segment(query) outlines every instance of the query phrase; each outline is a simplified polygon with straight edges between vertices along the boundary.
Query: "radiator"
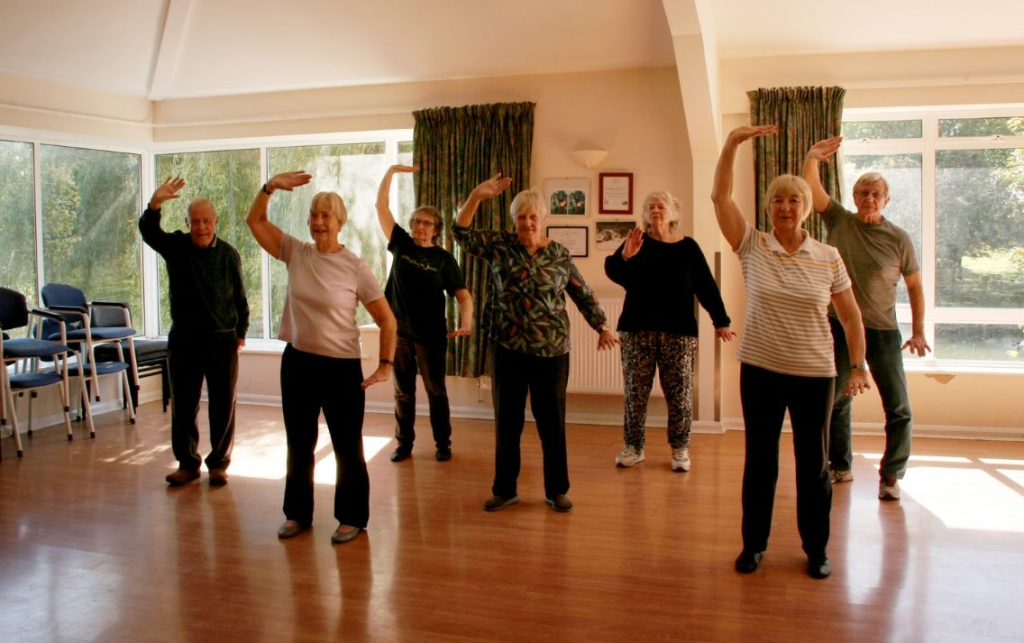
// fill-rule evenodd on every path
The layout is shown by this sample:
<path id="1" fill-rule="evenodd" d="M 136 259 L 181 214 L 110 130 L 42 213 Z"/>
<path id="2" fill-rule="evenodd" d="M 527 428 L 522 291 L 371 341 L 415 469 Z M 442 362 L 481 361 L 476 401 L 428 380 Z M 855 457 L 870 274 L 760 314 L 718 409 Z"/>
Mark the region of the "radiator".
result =
<path id="1" fill-rule="evenodd" d="M 589 325 L 573 303 L 567 303 L 567 309 L 570 325 L 570 367 L 567 391 L 571 393 L 614 394 L 623 395 L 623 383 L 620 348 L 616 347 L 610 350 L 598 351 L 597 345 L 598 335 Z M 601 299 L 600 302 L 608 318 L 608 323 L 611 328 L 616 328 L 623 303 L 623 299 Z M 656 375 L 652 395 L 664 396 Z"/>

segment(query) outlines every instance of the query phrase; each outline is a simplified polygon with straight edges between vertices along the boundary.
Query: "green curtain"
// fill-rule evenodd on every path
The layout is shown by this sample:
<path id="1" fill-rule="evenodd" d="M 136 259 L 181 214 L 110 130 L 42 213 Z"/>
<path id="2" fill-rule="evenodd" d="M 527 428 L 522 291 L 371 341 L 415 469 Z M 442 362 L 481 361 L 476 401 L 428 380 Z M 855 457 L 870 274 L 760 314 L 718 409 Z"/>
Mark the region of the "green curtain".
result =
<path id="1" fill-rule="evenodd" d="M 526 102 L 432 108 L 414 112 L 414 163 L 421 169 L 415 175 L 416 205 L 433 205 L 439 209 L 444 219 L 443 246 L 454 254 L 462 267 L 474 305 L 474 331 L 470 336 L 448 341 L 447 374 L 464 377 L 477 377 L 487 374 L 490 288 L 489 269 L 483 261 L 463 254 L 460 247 L 453 248 L 452 226 L 459 207 L 475 186 L 496 173 L 512 178 L 511 188 L 497 197 L 483 203 L 474 220 L 474 228 L 484 230 L 508 230 L 513 226 L 508 209 L 516 192 L 529 188 L 535 103 Z M 449 330 L 454 329 L 457 306 L 454 300 L 448 299 Z"/>
<path id="2" fill-rule="evenodd" d="M 841 135 L 843 103 L 845 89 L 838 87 L 796 87 L 792 88 L 764 88 L 748 92 L 752 125 L 778 125 L 778 135 L 754 139 L 754 161 L 755 165 L 757 226 L 759 230 L 771 230 L 771 225 L 764 208 L 763 197 L 768 186 L 777 176 L 788 173 L 800 176 L 806 152 L 816 141 Z M 834 161 L 820 166 L 822 183 L 828 193 L 837 199 L 842 192 L 842 167 Z M 813 212 L 804 225 L 816 239 L 823 240 L 825 236 L 824 227 L 817 213 Z"/>

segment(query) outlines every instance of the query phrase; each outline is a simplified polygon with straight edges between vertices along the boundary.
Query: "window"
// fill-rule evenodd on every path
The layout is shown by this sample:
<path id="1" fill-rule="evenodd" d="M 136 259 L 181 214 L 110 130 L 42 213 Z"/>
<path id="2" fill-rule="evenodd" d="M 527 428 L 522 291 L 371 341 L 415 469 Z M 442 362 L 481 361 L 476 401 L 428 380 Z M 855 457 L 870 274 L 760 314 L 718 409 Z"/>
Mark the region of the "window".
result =
<path id="1" fill-rule="evenodd" d="M 26 296 L 30 308 L 36 306 L 36 258 L 33 145 L 28 143 L 0 141 L 0 285 L 17 291 Z"/>
<path id="2" fill-rule="evenodd" d="M 42 250 L 44 283 L 54 282 L 65 283 L 82 289 L 90 300 L 128 301 L 134 326 L 144 328 L 140 244 L 137 222 L 140 211 L 140 155 L 51 145 L 39 145 L 42 204 Z"/>
<path id="3" fill-rule="evenodd" d="M 843 123 L 844 145 L 845 203 L 852 204 L 851 191 L 856 177 L 867 171 L 879 171 L 890 183 L 890 202 L 885 216 L 908 231 L 915 244 L 921 264 L 926 303 L 926 336 L 935 353 L 930 359 L 993 365 L 1000 363 L 1024 366 L 1024 116 L 1014 113 L 929 112 L 893 115 L 860 112 Z M 901 286 L 896 313 L 904 331 L 911 320 L 905 288 Z"/>
<path id="4" fill-rule="evenodd" d="M 188 205 L 194 199 L 200 197 L 211 200 L 218 214 L 217 235 L 237 249 L 241 259 L 243 277 L 250 309 L 250 324 L 247 337 L 262 338 L 264 334 L 262 272 L 262 260 L 261 251 L 245 222 L 250 204 L 263 182 L 260 173 L 260 149 L 244 149 L 238 150 L 161 154 L 155 156 L 155 175 L 158 183 L 169 177 L 180 176 L 187 182 L 178 199 L 166 202 L 162 207 L 162 226 L 165 231 L 186 230 L 185 217 Z M 159 259 L 158 264 L 160 334 L 167 334 L 170 328 L 169 294 L 166 267 L 163 261 Z"/>

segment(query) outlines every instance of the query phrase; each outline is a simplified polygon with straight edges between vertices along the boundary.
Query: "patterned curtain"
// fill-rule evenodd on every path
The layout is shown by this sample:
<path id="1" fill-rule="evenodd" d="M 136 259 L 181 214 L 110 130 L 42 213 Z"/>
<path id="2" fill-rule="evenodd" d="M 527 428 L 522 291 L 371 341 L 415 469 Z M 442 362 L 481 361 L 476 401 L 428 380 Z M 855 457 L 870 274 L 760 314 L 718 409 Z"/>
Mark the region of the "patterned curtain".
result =
<path id="1" fill-rule="evenodd" d="M 768 186 L 777 176 L 788 173 L 800 176 L 805 154 L 816 141 L 841 135 L 842 114 L 845 89 L 838 87 L 797 87 L 793 88 L 764 88 L 748 92 L 752 125 L 778 125 L 778 135 L 754 139 L 757 226 L 759 230 L 770 231 L 771 225 L 762 200 Z M 820 165 L 822 184 L 830 195 L 838 199 L 842 192 L 842 166 L 834 160 L 830 163 Z M 816 239 L 823 240 L 825 236 L 824 227 L 817 213 L 813 212 L 803 225 Z"/>
<path id="2" fill-rule="evenodd" d="M 453 247 L 452 226 L 459 207 L 475 186 L 496 173 L 512 178 L 511 188 L 499 196 L 484 202 L 475 216 L 474 228 L 486 230 L 512 229 L 509 207 L 515 194 L 529 187 L 535 103 L 502 103 L 496 104 L 433 108 L 414 112 L 414 164 L 421 167 L 415 175 L 416 205 L 432 205 L 439 208 L 444 218 L 443 246 L 454 254 L 463 270 L 474 305 L 474 331 L 470 336 L 449 340 L 447 374 L 464 377 L 477 377 L 487 374 L 490 288 L 489 270 L 486 264 L 477 258 L 464 256 L 459 247 Z M 457 313 L 456 301 L 448 299 L 449 329 L 453 331 Z"/>

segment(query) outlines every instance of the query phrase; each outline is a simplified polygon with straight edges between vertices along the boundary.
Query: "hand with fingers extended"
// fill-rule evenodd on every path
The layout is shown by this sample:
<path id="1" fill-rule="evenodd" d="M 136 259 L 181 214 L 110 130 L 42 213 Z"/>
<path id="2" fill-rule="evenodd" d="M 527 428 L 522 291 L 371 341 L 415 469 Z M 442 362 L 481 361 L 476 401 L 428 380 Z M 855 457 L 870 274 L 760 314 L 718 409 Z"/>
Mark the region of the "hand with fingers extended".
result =
<path id="1" fill-rule="evenodd" d="M 807 157 L 824 163 L 830 162 L 831 158 L 839 149 L 843 140 L 841 136 L 837 136 L 819 141 L 812 146 L 807 153 Z"/>
<path id="2" fill-rule="evenodd" d="M 168 200 L 179 198 L 179 193 L 186 183 L 182 177 L 168 177 L 154 192 L 149 202 L 149 208 L 153 210 L 157 210 L 161 208 L 162 203 Z"/>
<path id="3" fill-rule="evenodd" d="M 642 229 L 638 228 L 635 228 L 629 232 L 624 243 L 622 255 L 623 259 L 628 260 L 635 256 L 640 250 L 643 243 L 644 233 Z"/>
<path id="4" fill-rule="evenodd" d="M 390 363 L 386 362 L 380 363 L 375 371 L 361 383 L 361 388 L 364 390 L 375 384 L 387 381 L 389 379 L 392 369 Z"/>
<path id="5" fill-rule="evenodd" d="M 778 126 L 774 125 L 763 125 L 761 126 L 743 126 L 735 129 L 729 134 L 728 141 L 733 144 L 737 145 L 751 139 L 771 135 L 777 134 L 779 130 Z"/>
<path id="6" fill-rule="evenodd" d="M 727 326 L 728 327 L 716 328 L 716 334 L 717 338 L 725 342 L 731 341 L 738 336 L 731 328 Z"/>
<path id="7" fill-rule="evenodd" d="M 393 173 L 412 173 L 420 170 L 420 166 L 417 165 L 413 166 L 397 164 L 393 165 L 389 168 L 389 172 Z"/>
<path id="8" fill-rule="evenodd" d="M 598 341 L 598 350 L 609 350 L 622 343 L 616 333 L 609 329 L 604 329 L 600 331 Z"/>
<path id="9" fill-rule="evenodd" d="M 484 200 L 492 198 L 510 187 L 512 178 L 502 178 L 501 173 L 497 173 L 474 188 L 471 194 L 472 197 L 478 200 Z"/>
<path id="10" fill-rule="evenodd" d="M 266 187 L 269 192 L 280 190 L 291 191 L 295 188 L 310 183 L 312 176 L 304 171 L 291 171 L 278 174 L 274 176 L 266 182 Z"/>
<path id="11" fill-rule="evenodd" d="M 924 337 L 916 334 L 905 342 L 901 349 L 902 350 L 909 348 L 911 354 L 915 354 L 919 357 L 925 357 L 926 353 L 931 351 L 931 349 Z"/>
<path id="12" fill-rule="evenodd" d="M 449 338 L 454 338 L 466 336 L 470 336 L 472 332 L 471 328 L 460 328 L 446 335 Z"/>
<path id="13" fill-rule="evenodd" d="M 847 381 L 844 393 L 847 396 L 855 396 L 862 392 L 868 391 L 871 387 L 868 381 L 866 372 L 861 369 L 851 369 L 850 375 Z"/>

